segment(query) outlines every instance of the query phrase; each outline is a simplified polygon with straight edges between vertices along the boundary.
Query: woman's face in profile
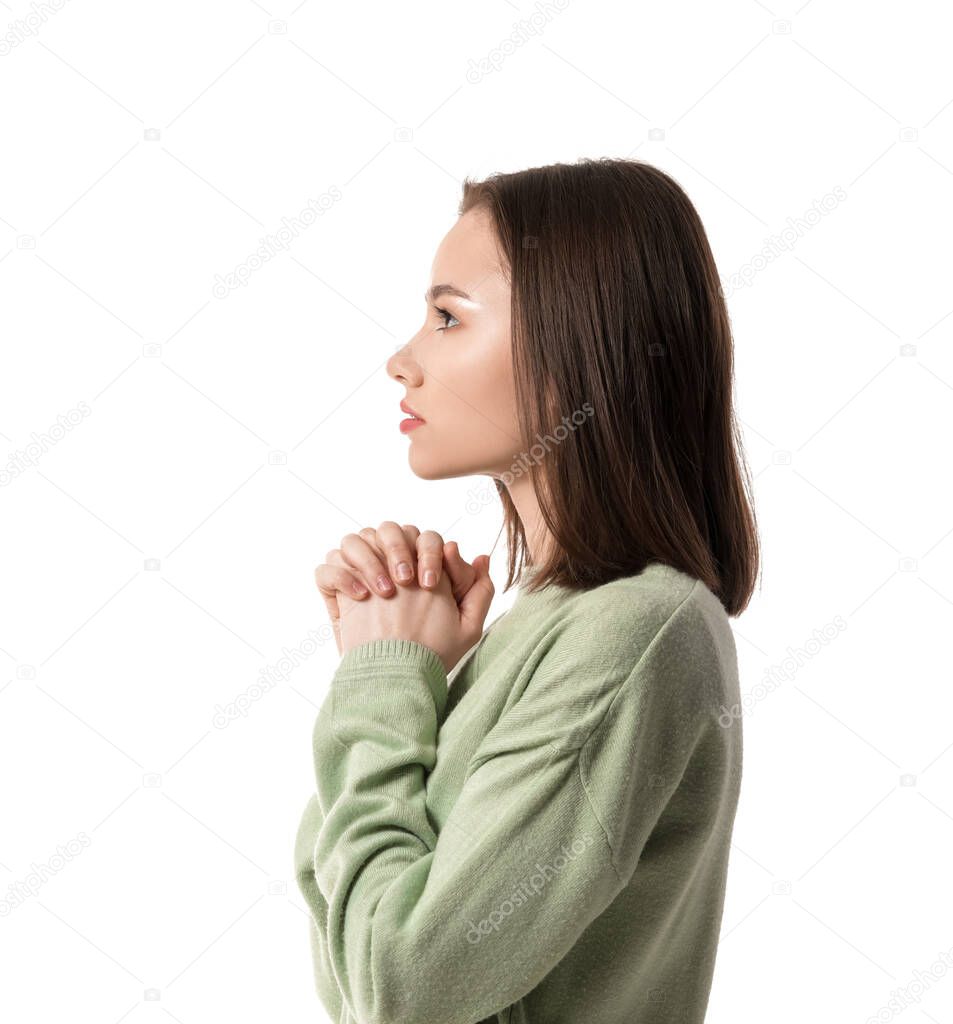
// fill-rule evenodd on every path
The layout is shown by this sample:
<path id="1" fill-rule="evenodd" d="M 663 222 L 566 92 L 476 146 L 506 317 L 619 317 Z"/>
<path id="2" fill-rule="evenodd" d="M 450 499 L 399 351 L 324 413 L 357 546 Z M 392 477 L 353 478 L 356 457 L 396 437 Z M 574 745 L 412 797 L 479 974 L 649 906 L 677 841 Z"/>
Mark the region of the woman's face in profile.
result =
<path id="1" fill-rule="evenodd" d="M 438 246 L 432 267 L 425 322 L 418 332 L 387 361 L 387 373 L 405 388 L 401 398 L 424 422 L 407 432 L 410 468 L 417 476 L 428 479 L 507 472 L 520 448 L 510 344 L 510 288 L 503 276 L 489 215 L 475 208 L 460 217 Z"/>

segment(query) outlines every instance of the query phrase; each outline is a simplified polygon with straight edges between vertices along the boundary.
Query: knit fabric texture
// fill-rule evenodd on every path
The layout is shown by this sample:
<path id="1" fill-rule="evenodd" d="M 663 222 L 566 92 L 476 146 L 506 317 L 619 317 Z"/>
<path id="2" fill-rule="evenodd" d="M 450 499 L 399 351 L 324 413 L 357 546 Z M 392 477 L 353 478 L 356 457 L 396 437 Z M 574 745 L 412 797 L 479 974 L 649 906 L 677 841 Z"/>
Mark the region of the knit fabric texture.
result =
<path id="1" fill-rule="evenodd" d="M 530 594 L 524 576 L 512 607 L 494 620 L 448 676 L 434 650 L 408 639 L 374 640 L 343 655 L 312 728 L 314 784 L 293 844 L 296 881 L 310 911 L 310 942 L 316 991 L 333 1024 L 702 1024 L 708 1004 L 724 903 L 729 849 L 741 782 L 742 737 L 736 651 L 729 620 L 721 603 L 699 579 L 653 561 L 642 572 L 579 593 L 554 585 Z"/>

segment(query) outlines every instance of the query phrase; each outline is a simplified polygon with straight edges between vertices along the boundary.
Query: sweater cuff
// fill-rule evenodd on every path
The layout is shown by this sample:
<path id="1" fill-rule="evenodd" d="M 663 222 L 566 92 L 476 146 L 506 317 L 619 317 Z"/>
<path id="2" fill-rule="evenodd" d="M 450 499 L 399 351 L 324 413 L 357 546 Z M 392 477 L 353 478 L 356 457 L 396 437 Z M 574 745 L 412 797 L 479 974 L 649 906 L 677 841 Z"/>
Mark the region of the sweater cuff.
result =
<path id="1" fill-rule="evenodd" d="M 379 685 L 397 685 L 404 680 L 422 679 L 427 685 L 435 705 L 438 721 L 442 718 L 448 695 L 448 677 L 443 662 L 434 650 L 416 641 L 392 638 L 370 641 L 349 649 L 341 658 L 332 683 L 351 685 L 366 678 Z"/>

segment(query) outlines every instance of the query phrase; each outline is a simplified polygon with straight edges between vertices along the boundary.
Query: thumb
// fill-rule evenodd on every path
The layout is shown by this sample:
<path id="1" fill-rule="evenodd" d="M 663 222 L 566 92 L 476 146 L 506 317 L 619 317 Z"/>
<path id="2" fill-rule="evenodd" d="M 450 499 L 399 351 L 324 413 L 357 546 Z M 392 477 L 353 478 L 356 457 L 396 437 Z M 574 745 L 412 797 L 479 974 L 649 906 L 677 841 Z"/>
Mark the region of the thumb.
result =
<path id="1" fill-rule="evenodd" d="M 459 608 L 461 623 L 464 628 L 475 633 L 481 632 L 495 591 L 494 585 L 489 575 L 489 556 L 482 555 L 473 560 L 472 567 L 477 573 L 474 581 L 460 603 Z"/>

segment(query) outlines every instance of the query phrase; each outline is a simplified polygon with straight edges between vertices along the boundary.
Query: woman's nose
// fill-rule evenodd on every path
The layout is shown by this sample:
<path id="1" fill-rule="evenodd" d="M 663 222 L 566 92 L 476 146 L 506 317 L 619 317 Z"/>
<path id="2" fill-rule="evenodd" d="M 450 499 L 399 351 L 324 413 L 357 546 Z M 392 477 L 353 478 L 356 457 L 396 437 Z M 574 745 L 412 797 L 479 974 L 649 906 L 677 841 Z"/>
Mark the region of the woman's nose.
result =
<path id="1" fill-rule="evenodd" d="M 388 360 L 386 366 L 387 373 L 394 379 L 403 383 L 412 382 L 415 378 L 415 373 L 419 376 L 419 369 L 413 356 L 412 340 L 399 347 Z"/>

